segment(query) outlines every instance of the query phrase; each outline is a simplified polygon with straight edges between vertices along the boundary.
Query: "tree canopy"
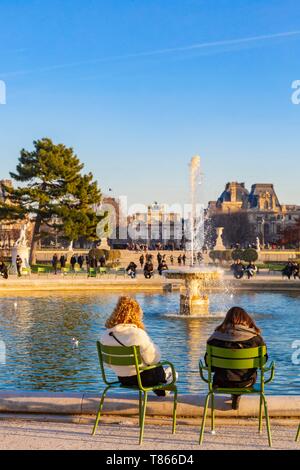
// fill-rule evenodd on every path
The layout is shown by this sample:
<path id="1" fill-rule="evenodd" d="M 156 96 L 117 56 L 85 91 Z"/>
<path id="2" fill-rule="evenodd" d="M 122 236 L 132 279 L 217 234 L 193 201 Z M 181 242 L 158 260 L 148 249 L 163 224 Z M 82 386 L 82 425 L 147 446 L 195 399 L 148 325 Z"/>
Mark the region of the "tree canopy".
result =
<path id="1" fill-rule="evenodd" d="M 47 232 L 51 231 L 64 234 L 70 241 L 83 237 L 92 240 L 97 238 L 96 231 L 97 226 L 103 216 L 99 217 L 94 208 L 101 203 L 101 193 L 91 173 L 86 174 L 82 173 L 84 166 L 72 149 L 62 144 L 55 145 L 50 138 L 45 138 L 33 142 L 34 151 L 21 150 L 16 172 L 10 172 L 11 178 L 20 184 L 17 188 L 9 187 L 5 188 L 8 195 L 8 201 L 2 203 L 0 210 L 1 217 L 10 220 L 17 220 L 30 218 L 34 223 L 32 246 L 32 252 L 36 248 L 38 241 L 44 236 L 43 227 L 47 227 Z"/>

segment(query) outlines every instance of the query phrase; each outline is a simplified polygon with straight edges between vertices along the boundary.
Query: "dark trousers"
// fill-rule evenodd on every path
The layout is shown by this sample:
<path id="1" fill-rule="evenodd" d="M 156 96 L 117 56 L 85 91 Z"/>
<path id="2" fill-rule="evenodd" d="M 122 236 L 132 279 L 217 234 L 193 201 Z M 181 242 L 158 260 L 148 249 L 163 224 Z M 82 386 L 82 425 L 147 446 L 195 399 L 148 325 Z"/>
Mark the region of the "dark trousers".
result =
<path id="1" fill-rule="evenodd" d="M 151 387 L 162 384 L 166 384 L 166 378 L 164 369 L 161 365 L 159 367 L 141 372 L 140 376 L 141 376 L 142 385 L 145 387 Z M 119 380 L 122 385 L 129 386 L 138 386 L 137 376 L 123 377 L 119 377 Z M 158 395 L 162 395 L 159 390 L 154 392 Z"/>

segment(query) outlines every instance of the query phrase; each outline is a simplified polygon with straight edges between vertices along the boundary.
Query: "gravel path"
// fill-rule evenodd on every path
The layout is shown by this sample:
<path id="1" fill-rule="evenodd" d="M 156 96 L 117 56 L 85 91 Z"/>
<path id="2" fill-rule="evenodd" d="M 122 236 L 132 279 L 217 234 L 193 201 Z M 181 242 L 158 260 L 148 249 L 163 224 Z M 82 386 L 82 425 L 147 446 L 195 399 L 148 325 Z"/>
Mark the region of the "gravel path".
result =
<path id="1" fill-rule="evenodd" d="M 44 422 L 14 420 L 0 420 L 0 450 L 7 450 L 129 450 L 138 449 L 138 431 L 137 427 L 123 421 L 122 425 L 103 424 L 94 438 L 90 436 L 91 426 L 82 424 Z M 257 433 L 257 428 L 253 426 L 220 425 L 214 437 L 208 430 L 205 434 L 203 449 L 221 449 L 236 450 L 251 449 L 264 450 L 268 449 L 266 433 L 261 436 Z M 145 427 L 145 437 L 144 444 L 140 449 L 151 450 L 199 450 L 197 443 L 200 427 L 183 425 L 179 426 L 177 434 L 173 437 L 168 426 L 155 426 L 150 424 Z M 283 424 L 272 426 L 273 436 L 273 449 L 300 449 L 300 441 L 298 444 L 294 442 L 296 430 L 294 426 L 288 426 Z"/>

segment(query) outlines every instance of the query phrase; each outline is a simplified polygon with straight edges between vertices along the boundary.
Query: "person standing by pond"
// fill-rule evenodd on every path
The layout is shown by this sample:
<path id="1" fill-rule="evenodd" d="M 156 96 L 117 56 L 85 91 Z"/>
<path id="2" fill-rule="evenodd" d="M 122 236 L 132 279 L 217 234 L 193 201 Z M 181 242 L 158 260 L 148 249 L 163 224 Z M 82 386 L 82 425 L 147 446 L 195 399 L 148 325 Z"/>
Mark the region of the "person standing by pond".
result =
<path id="1" fill-rule="evenodd" d="M 22 275 L 21 270 L 23 261 L 22 260 L 20 256 L 18 255 L 17 254 L 16 260 L 16 264 L 18 277 L 21 277 Z"/>
<path id="2" fill-rule="evenodd" d="M 233 307 L 228 312 L 222 324 L 218 326 L 212 336 L 208 340 L 206 344 L 217 347 L 231 349 L 242 349 L 253 348 L 266 345 L 261 335 L 261 331 L 256 325 L 254 321 L 248 313 L 242 307 Z M 257 369 L 252 369 L 234 370 L 215 368 L 214 371 L 213 384 L 214 388 L 239 388 L 252 387 L 255 383 L 257 379 Z M 232 395 L 232 408 L 236 410 L 239 408 L 240 395 Z M 204 360 L 207 361 L 207 354 Z"/>
<path id="3" fill-rule="evenodd" d="M 55 275 L 57 275 L 58 258 L 57 254 L 54 254 L 54 255 L 52 259 L 52 265 L 54 272 Z"/>
<path id="4" fill-rule="evenodd" d="M 113 312 L 106 322 L 106 326 L 107 330 L 101 338 L 100 343 L 107 346 L 139 346 L 143 363 L 142 367 L 154 365 L 159 363 L 161 356 L 159 348 L 154 343 L 146 332 L 143 322 L 143 312 L 139 304 L 135 299 L 128 297 L 121 297 L 118 302 Z M 169 383 L 172 379 L 172 373 L 170 368 L 164 369 L 161 365 L 152 369 L 141 372 L 141 379 L 144 387 L 151 387 L 156 385 Z M 110 366 L 118 377 L 121 384 L 128 386 L 138 386 L 136 371 L 135 366 Z M 159 396 L 166 396 L 165 390 L 157 390 L 153 392 Z"/>
<path id="5" fill-rule="evenodd" d="M 83 255 L 79 255 L 78 259 L 78 263 L 81 270 L 83 268 L 84 260 L 84 259 Z"/>
<path id="6" fill-rule="evenodd" d="M 73 255 L 71 258 L 70 262 L 72 271 L 75 271 L 75 267 L 77 263 L 77 259 L 76 255 Z"/>
<path id="7" fill-rule="evenodd" d="M 66 260 L 67 262 L 66 257 L 63 253 L 60 258 L 60 262 L 61 268 L 62 269 L 66 267 Z"/>
<path id="8" fill-rule="evenodd" d="M 143 254 L 142 254 L 139 259 L 140 264 L 141 268 L 142 270 L 145 262 L 145 258 Z"/>

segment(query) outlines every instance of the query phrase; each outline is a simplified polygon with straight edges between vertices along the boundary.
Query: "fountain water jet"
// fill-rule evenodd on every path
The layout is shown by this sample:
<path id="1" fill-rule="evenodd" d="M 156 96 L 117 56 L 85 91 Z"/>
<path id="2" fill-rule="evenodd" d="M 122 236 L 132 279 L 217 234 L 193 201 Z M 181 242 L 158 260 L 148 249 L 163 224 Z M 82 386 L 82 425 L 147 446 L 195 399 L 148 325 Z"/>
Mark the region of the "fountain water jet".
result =
<path id="1" fill-rule="evenodd" d="M 189 238 L 190 242 L 188 248 L 190 253 L 191 267 L 182 269 L 165 271 L 164 274 L 167 279 L 183 279 L 185 282 L 185 290 L 180 297 L 180 314 L 185 316 L 200 315 L 204 315 L 209 313 L 209 299 L 208 292 L 210 288 L 220 283 L 221 277 L 221 271 L 217 270 L 210 270 L 204 266 L 194 267 L 194 257 L 196 253 L 201 251 L 204 243 L 204 211 L 203 207 L 198 200 L 201 182 L 201 160 L 199 156 L 194 156 L 191 161 L 190 166 L 191 208 L 189 224 Z"/>

